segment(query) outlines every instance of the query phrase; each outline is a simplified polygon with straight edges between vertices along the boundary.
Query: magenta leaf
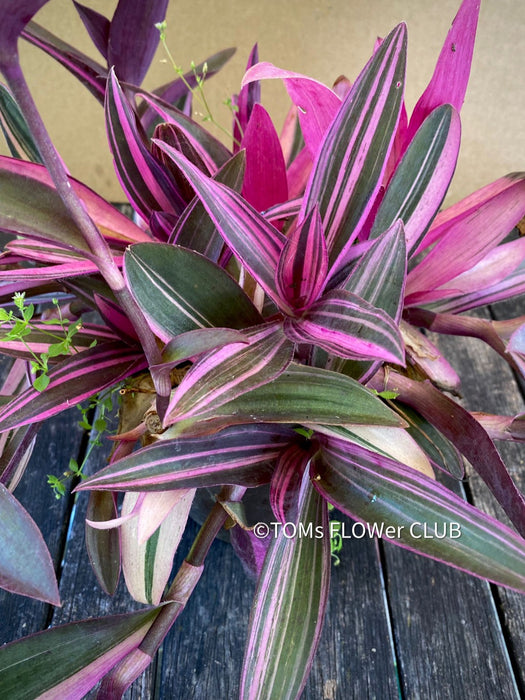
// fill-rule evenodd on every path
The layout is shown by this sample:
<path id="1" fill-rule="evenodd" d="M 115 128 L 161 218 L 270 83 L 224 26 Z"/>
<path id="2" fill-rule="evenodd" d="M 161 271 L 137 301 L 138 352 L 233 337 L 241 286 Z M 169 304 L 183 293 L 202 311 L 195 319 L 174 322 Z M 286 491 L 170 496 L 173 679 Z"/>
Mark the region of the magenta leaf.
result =
<path id="1" fill-rule="evenodd" d="M 414 109 L 408 128 L 407 139 L 411 138 L 428 115 L 437 107 L 446 103 L 451 104 L 459 113 L 463 103 L 469 78 L 480 5 L 480 0 L 464 0 L 456 16 L 448 33 L 430 82 Z"/>
<path id="2" fill-rule="evenodd" d="M 109 38 L 111 22 L 102 14 L 74 0 L 74 5 L 88 33 L 94 44 L 103 57 L 107 60 Z"/>
<path id="3" fill-rule="evenodd" d="M 363 532 L 384 537 L 394 544 L 404 547 L 492 581 L 525 592 L 525 553 L 524 540 L 511 529 L 467 503 L 436 481 L 400 463 L 356 446 L 349 450 L 347 443 L 331 438 L 323 445 L 321 454 L 312 465 L 313 483 L 320 493 L 338 508 L 363 523 Z"/>
<path id="4" fill-rule="evenodd" d="M 280 255 L 276 276 L 276 283 L 280 296 L 289 303 L 295 311 L 300 311 L 310 306 L 318 297 L 324 285 L 328 268 L 328 256 L 320 219 L 317 207 L 314 207 L 303 222 L 290 233 Z"/>
<path id="5" fill-rule="evenodd" d="M 522 174 L 507 178 L 513 182 L 466 215 L 451 219 L 437 242 L 421 262 L 412 269 L 407 278 L 406 294 L 409 297 L 416 292 L 427 292 L 443 286 L 478 263 L 496 246 L 500 243 L 511 230 L 525 215 L 525 179 Z M 481 227 L 479 221 L 484 221 Z"/>
<path id="6" fill-rule="evenodd" d="M 268 62 L 260 62 L 247 71 L 242 82 L 243 88 L 252 82 L 264 79 L 282 79 L 293 103 L 298 107 L 299 119 L 305 142 L 311 157 L 315 158 L 318 152 L 327 131 L 341 105 L 341 101 L 335 93 L 325 85 L 309 77 L 286 70 L 280 69 Z"/>
<path id="7" fill-rule="evenodd" d="M 56 605 L 60 605 L 59 593 L 52 560 L 38 527 L 23 507 L 4 485 L 0 483 L 0 517 L 2 524 L 0 531 L 0 587 L 12 592 Z"/>
<path id="8" fill-rule="evenodd" d="M 346 258 L 349 248 L 365 223 L 380 187 L 399 117 L 403 97 L 406 47 L 406 27 L 400 24 L 386 39 L 370 60 L 347 96 L 330 127 L 319 150 L 303 201 L 301 215 L 304 216 L 317 202 L 326 238 L 331 269 L 334 273 L 347 262 Z"/>
<path id="9" fill-rule="evenodd" d="M 104 343 L 79 353 L 68 357 L 49 372 L 50 383 L 43 393 L 31 387 L 12 399 L 9 403 L 0 408 L 0 432 L 50 417 L 78 403 L 135 372 L 143 369 L 146 363 L 143 355 L 135 349 L 127 349 L 119 343 Z"/>
<path id="10" fill-rule="evenodd" d="M 255 105 L 261 103 L 261 89 L 259 81 L 254 81 L 248 84 L 242 86 L 239 95 L 233 97 L 236 106 L 236 110 L 233 121 L 233 136 L 235 142 L 240 143 L 247 126 L 253 109 Z M 258 47 L 256 43 L 252 49 L 249 56 L 246 68 L 247 70 L 259 62 L 258 51 Z"/>
<path id="11" fill-rule="evenodd" d="M 271 463 L 298 435 L 289 427 L 257 425 L 244 425 L 227 429 L 213 435 L 194 438 L 162 439 L 121 459 L 81 482 L 76 490 L 163 491 L 169 489 L 182 489 L 229 484 L 254 487 L 270 481 L 272 469 Z"/>
<path id="12" fill-rule="evenodd" d="M 194 419 L 201 414 L 212 418 L 221 405 L 274 379 L 289 365 L 293 357 L 293 344 L 286 338 L 279 322 L 270 323 L 243 332 L 245 337 L 242 342 L 236 342 L 211 351 L 191 367 L 173 394 L 166 413 L 165 421 L 167 425 L 183 420 Z"/>
<path id="13" fill-rule="evenodd" d="M 213 221 L 226 242 L 233 250 L 240 260 L 274 301 L 279 304 L 281 300 L 276 290 L 274 278 L 282 248 L 287 239 L 239 195 L 232 190 L 205 176 L 191 163 L 178 152 L 160 141 L 156 143 L 168 153 L 191 183 Z"/>
<path id="14" fill-rule="evenodd" d="M 330 576 L 330 553 L 327 504 L 312 487 L 306 472 L 298 502 L 298 516 L 293 526 L 314 533 L 323 532 L 326 536 L 292 536 L 282 528 L 270 543 L 253 604 L 242 673 L 240 697 L 244 700 L 256 698 L 299 698 L 304 687 L 320 637 L 328 595 Z"/>
<path id="15" fill-rule="evenodd" d="M 16 63 L 18 60 L 18 54 L 17 43 L 20 36 L 27 24 L 38 10 L 46 4 L 48 0 L 6 0 L 0 4 L 0 67 Z"/>
<path id="16" fill-rule="evenodd" d="M 172 177 L 166 169 L 152 154 L 146 144 L 146 138 L 132 108 L 116 78 L 112 69 L 109 76 L 105 103 L 107 132 L 116 172 L 120 182 L 130 201 L 147 222 L 152 211 L 163 211 L 179 215 L 185 207 L 185 203 L 180 194 Z"/>
<path id="17" fill-rule="evenodd" d="M 260 104 L 254 104 L 240 147 L 246 151 L 246 168 L 242 193 L 247 202 L 257 210 L 262 211 L 276 204 L 281 203 L 287 200 L 288 194 L 286 167 L 277 132 L 269 115 Z"/>
<path id="18" fill-rule="evenodd" d="M 106 87 L 107 69 L 73 47 L 34 22 L 30 22 L 22 34 L 23 38 L 44 51 L 56 60 L 68 70 L 103 104 Z"/>
<path id="19" fill-rule="evenodd" d="M 457 113 L 449 104 L 437 108 L 429 115 L 415 135 L 392 177 L 375 218 L 370 237 L 374 238 L 387 229 L 400 218 L 403 222 L 409 254 L 416 249 L 442 202 L 454 172 L 460 145 L 460 121 Z"/>
<path id="20" fill-rule="evenodd" d="M 348 291 L 336 289 L 326 293 L 316 302 L 298 319 L 285 319 L 284 330 L 290 338 L 296 342 L 312 343 L 339 357 L 358 360 L 377 359 L 404 365 L 404 346 L 397 326 L 387 313 Z"/>
<path id="21" fill-rule="evenodd" d="M 159 613 L 158 607 L 122 615 L 111 616 L 80 621 L 53 628 L 8 644 L 0 648 L 0 685 L 9 698 L 20 696 L 20 678 L 24 679 L 23 686 L 26 697 L 82 698 L 117 664 L 139 645 Z"/>

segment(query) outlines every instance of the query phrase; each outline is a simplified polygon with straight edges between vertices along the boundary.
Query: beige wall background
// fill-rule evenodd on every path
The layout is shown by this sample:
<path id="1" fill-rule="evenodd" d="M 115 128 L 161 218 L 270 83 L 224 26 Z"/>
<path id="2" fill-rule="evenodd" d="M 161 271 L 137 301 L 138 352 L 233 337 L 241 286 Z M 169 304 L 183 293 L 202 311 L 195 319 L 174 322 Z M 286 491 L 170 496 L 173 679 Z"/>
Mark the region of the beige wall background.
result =
<path id="1" fill-rule="evenodd" d="M 258 41 L 261 60 L 268 60 L 281 67 L 308 74 L 330 85 L 341 72 L 353 80 L 370 55 L 376 36 L 384 36 L 400 21 L 407 21 L 409 38 L 407 104 L 409 112 L 429 80 L 446 34 L 461 0 L 259 0 L 224 0 L 219 3 L 213 0 L 172 0 L 169 11 L 167 40 L 175 60 L 185 68 L 228 46 L 237 46 L 237 54 L 222 72 L 208 83 L 206 91 L 215 114 L 225 126 L 229 126 L 229 113 L 222 103 L 232 93 L 238 91 L 247 57 L 253 44 Z M 525 80 L 523 69 L 525 50 L 525 0 L 483 0 L 470 84 L 462 114 L 463 132 L 462 148 L 455 178 L 447 199 L 452 202 L 507 172 L 525 169 Z M 102 109 L 74 78 L 45 54 L 22 42 L 21 49 L 22 62 L 32 91 L 53 139 L 72 174 L 112 200 L 120 200 L 122 196 L 107 149 Z M 99 60 L 70 0 L 51 0 L 35 17 L 41 25 Z M 274 80 L 263 84 L 263 100 L 279 130 L 288 104 L 284 88 Z M 148 88 L 164 83 L 174 77 L 163 51 L 159 49 L 145 83 Z M 82 0 L 85 4 L 110 17 L 116 5 L 116 0 Z"/>

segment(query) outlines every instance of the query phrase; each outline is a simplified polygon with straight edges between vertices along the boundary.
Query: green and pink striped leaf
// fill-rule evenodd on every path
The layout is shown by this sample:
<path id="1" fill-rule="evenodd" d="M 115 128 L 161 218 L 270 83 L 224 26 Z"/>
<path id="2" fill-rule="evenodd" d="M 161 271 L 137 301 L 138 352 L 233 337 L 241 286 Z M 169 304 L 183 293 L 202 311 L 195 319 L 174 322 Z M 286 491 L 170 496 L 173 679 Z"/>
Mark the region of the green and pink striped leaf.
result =
<path id="1" fill-rule="evenodd" d="M 0 520 L 2 524 L 0 531 L 0 587 L 12 592 L 56 605 L 60 605 L 60 598 L 52 559 L 38 527 L 28 513 L 4 485 L 0 482 Z"/>
<path id="2" fill-rule="evenodd" d="M 403 97 L 406 48 L 406 27 L 400 24 L 390 34 L 374 54 L 345 99 L 329 129 L 319 150 L 303 201 L 301 213 L 302 218 L 317 203 L 328 246 L 331 275 L 344 266 L 349 249 L 367 220 L 379 191 L 398 121 Z"/>
<path id="3" fill-rule="evenodd" d="M 458 113 L 449 105 L 444 105 L 435 109 L 423 123 L 415 135 L 393 174 L 374 220 L 370 238 L 374 238 L 394 224 L 399 218 L 403 222 L 409 254 L 417 248 L 442 203 L 454 172 L 459 151 L 461 126 Z"/>
<path id="4" fill-rule="evenodd" d="M 80 81 L 102 105 L 103 104 L 106 90 L 107 68 L 92 59 L 71 45 L 65 42 L 35 22 L 30 22 L 22 33 L 23 38 L 44 51 L 60 63 Z"/>
<path id="5" fill-rule="evenodd" d="M 89 250 L 79 230 L 74 223 L 57 193 L 48 171 L 41 165 L 3 156 L 0 156 L 0 225 L 3 230 L 56 243 L 65 249 L 85 253 Z M 150 240 L 149 236 L 113 206 L 92 190 L 78 181 L 70 177 L 70 182 L 76 193 L 83 202 L 89 214 L 101 232 L 111 245 L 123 247 L 131 242 L 144 242 Z"/>
<path id="6" fill-rule="evenodd" d="M 169 489 L 187 489 L 228 484 L 253 487 L 270 482 L 273 460 L 298 436 L 291 428 L 265 425 L 242 425 L 208 436 L 194 438 L 162 439 L 114 463 L 81 482 L 76 490 L 86 490 L 163 491 Z"/>
<path id="7" fill-rule="evenodd" d="M 391 542 L 466 571 L 476 576 L 525 592 L 525 541 L 508 527 L 470 505 L 439 483 L 399 463 L 356 446 L 349 450 L 347 444 L 331 438 L 324 444 L 320 455 L 315 458 L 311 471 L 314 485 L 323 496 L 344 512 L 369 526 L 371 535 L 383 531 L 389 526 L 395 527 L 394 536 L 385 535 Z"/>
<path id="8" fill-rule="evenodd" d="M 386 312 L 372 305 L 351 292 L 336 289 L 326 293 L 318 301 L 311 305 L 299 319 L 285 319 L 284 329 L 289 338 L 295 342 L 311 343 L 336 356 L 356 360 L 371 360 L 376 359 L 404 365 L 404 345 L 397 326 Z"/>
<path id="9" fill-rule="evenodd" d="M 127 614 L 80 621 L 49 629 L 34 635 L 15 641 L 0 648 L 0 686 L 7 697 L 20 697 L 20 689 L 23 682 L 24 696 L 28 698 L 82 698 L 118 663 L 137 648 L 159 613 L 158 607 Z"/>
<path id="10" fill-rule="evenodd" d="M 410 406 L 431 423 L 465 456 L 492 492 L 520 534 L 525 537 L 525 499 L 515 484 L 492 441 L 481 425 L 463 408 L 436 388 L 428 381 L 421 382 L 412 380 L 393 372 L 381 384 L 379 375 L 371 382 L 379 390 L 395 390 L 398 394 L 398 399 Z"/>
<path id="11" fill-rule="evenodd" d="M 269 497 L 270 505 L 277 521 L 284 523 L 293 522 L 297 519 L 301 488 L 304 474 L 309 462 L 313 455 L 311 450 L 305 445 L 299 443 L 290 445 L 278 458 L 270 485 L 270 493 Z"/>
<path id="12" fill-rule="evenodd" d="M 198 253 L 175 245 L 152 243 L 132 246 L 125 252 L 124 265 L 127 284 L 155 333 L 165 342 L 186 331 L 215 327 L 239 329 L 256 325 L 261 322 L 261 318 L 250 299 L 235 281 L 221 268 Z"/>
<path id="13" fill-rule="evenodd" d="M 12 399 L 9 403 L 0 408 L 0 431 L 6 430 L 46 419 L 78 403 L 146 366 L 146 362 L 142 354 L 136 349 L 127 348 L 120 343 L 103 343 L 67 358 L 52 369 L 49 373 L 50 382 L 45 391 L 39 392 L 31 387 Z"/>
<path id="14" fill-rule="evenodd" d="M 287 301 L 294 311 L 300 311 L 310 306 L 319 296 L 324 285 L 328 269 L 328 254 L 317 207 L 314 207 L 303 222 L 299 225 L 288 235 L 287 240 L 281 252 L 276 273 L 276 285 L 281 298 Z"/>
<path id="15" fill-rule="evenodd" d="M 146 137 L 141 131 L 136 115 L 122 90 L 113 70 L 110 70 L 105 104 L 107 133 L 117 176 L 130 201 L 147 222 L 153 211 L 161 211 L 178 215 L 184 210 L 185 204 L 170 173 L 152 154 L 146 144 Z"/>
<path id="16" fill-rule="evenodd" d="M 236 342 L 211 351 L 191 367 L 173 394 L 165 415 L 165 424 L 169 425 L 182 420 L 194 419 L 199 416 L 213 417 L 221 405 L 272 380 L 285 370 L 292 360 L 294 347 L 284 334 L 280 322 L 271 322 L 244 333 L 243 342 Z"/>
<path id="17" fill-rule="evenodd" d="M 220 233 L 242 263 L 277 305 L 281 302 L 275 286 L 274 276 L 286 238 L 238 194 L 225 186 L 205 176 L 180 153 L 159 141 L 157 145 L 168 153 L 190 182 Z"/>
<path id="18" fill-rule="evenodd" d="M 323 369 L 293 363 L 274 380 L 223 405 L 215 414 L 216 424 L 231 425 L 255 421 L 275 423 L 344 425 L 353 424 L 403 426 L 403 420 L 375 395 L 356 381 L 344 375 Z"/>
<path id="19" fill-rule="evenodd" d="M 242 86 L 238 95 L 234 95 L 232 101 L 235 106 L 235 111 L 233 117 L 233 127 L 234 149 L 241 141 L 244 133 L 246 129 L 252 112 L 255 105 L 261 103 L 261 87 L 259 81 L 255 80 L 252 82 Z M 249 55 L 246 68 L 248 70 L 259 62 L 258 46 L 256 42 Z"/>
<path id="20" fill-rule="evenodd" d="M 329 588 L 330 574 L 330 553 L 327 504 L 311 486 L 306 471 L 298 504 L 298 515 L 295 525 L 312 531 L 312 536 L 291 536 L 283 528 L 270 543 L 253 604 L 241 680 L 240 699 L 253 700 L 265 698 L 294 699 L 300 696 L 306 682 L 321 633 Z M 323 532 L 325 536 L 316 537 L 313 533 Z"/>

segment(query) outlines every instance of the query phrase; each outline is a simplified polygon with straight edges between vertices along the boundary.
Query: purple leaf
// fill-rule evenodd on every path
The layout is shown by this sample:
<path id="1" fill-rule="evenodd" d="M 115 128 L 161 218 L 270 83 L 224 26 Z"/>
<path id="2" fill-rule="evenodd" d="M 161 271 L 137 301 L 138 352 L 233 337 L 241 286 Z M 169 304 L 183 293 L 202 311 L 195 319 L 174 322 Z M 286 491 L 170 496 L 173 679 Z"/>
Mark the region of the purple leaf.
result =
<path id="1" fill-rule="evenodd" d="M 332 438 L 324 443 L 320 454 L 312 465 L 311 472 L 314 486 L 339 509 L 363 523 L 362 532 L 383 537 L 391 542 L 492 581 L 525 592 L 525 557 L 524 540 L 511 529 L 467 503 L 439 483 L 399 463 L 356 446 L 349 450 L 348 445 Z"/>
<path id="2" fill-rule="evenodd" d="M 249 121 L 253 109 L 255 105 L 261 103 L 261 89 L 259 81 L 254 81 L 248 84 L 243 85 L 238 96 L 236 96 L 235 101 L 237 109 L 233 121 L 233 136 L 235 141 L 239 143 L 242 139 Z M 258 47 L 256 43 L 252 49 L 249 56 L 246 68 L 247 70 L 259 62 L 258 51 Z"/>
<path id="3" fill-rule="evenodd" d="M 0 4 L 0 67 L 18 63 L 18 52 L 17 45 L 18 39 L 29 21 L 38 10 L 46 4 L 48 0 L 6 0 Z"/>
<path id="4" fill-rule="evenodd" d="M 411 270 L 407 278 L 406 293 L 408 298 L 415 293 L 431 291 L 443 286 L 481 261 L 511 230 L 525 215 L 525 178 L 516 176 L 513 184 L 486 201 L 466 216 L 452 219 L 438 241 L 422 261 Z"/>
<path id="5" fill-rule="evenodd" d="M 404 365 L 404 347 L 397 326 L 387 313 L 365 301 L 356 295 L 344 290 L 332 290 L 324 295 L 316 302 L 298 319 L 286 319 L 284 325 L 285 331 L 292 341 L 299 342 L 312 343 L 337 356 L 355 360 L 378 359 Z"/>
<path id="6" fill-rule="evenodd" d="M 52 559 L 40 532 L 33 520 L 13 495 L 0 482 L 0 517 L 2 524 L 0 535 L 0 586 L 8 591 L 27 596 L 55 605 L 61 605 Z"/>
<path id="7" fill-rule="evenodd" d="M 233 250 L 242 263 L 277 304 L 282 303 L 276 290 L 274 278 L 280 255 L 286 239 L 278 230 L 269 223 L 239 195 L 234 191 L 204 175 L 177 151 L 158 141 L 158 146 L 168 153 L 191 183 L 225 241 Z"/>
<path id="8" fill-rule="evenodd" d="M 108 46 L 111 22 L 102 14 L 90 8 L 79 3 L 74 0 L 75 7 L 89 35 L 96 47 L 103 57 L 107 60 Z"/>
<path id="9" fill-rule="evenodd" d="M 145 137 L 134 113 L 116 78 L 112 69 L 109 75 L 105 106 L 107 131 L 116 171 L 119 180 L 130 201 L 147 222 L 152 211 L 159 210 L 178 215 L 185 209 L 185 204 L 170 174 L 151 153 L 145 143 Z"/>
<path id="10" fill-rule="evenodd" d="M 247 700 L 258 698 L 299 698 L 304 687 L 320 637 L 328 595 L 330 575 L 330 550 L 328 532 L 328 517 L 326 504 L 311 486 L 306 472 L 298 499 L 296 527 L 310 528 L 314 533 L 325 532 L 325 537 L 307 536 L 291 536 L 282 529 L 270 543 L 256 593 L 251 614 L 241 682 L 240 699 Z"/>
<path id="11" fill-rule="evenodd" d="M 230 540 L 233 548 L 240 560 L 247 575 L 254 580 L 258 580 L 260 576 L 270 541 L 270 537 L 262 538 L 255 535 L 252 531 L 244 530 L 239 526 L 235 526 L 230 532 Z"/>
<path id="12" fill-rule="evenodd" d="M 288 197 L 286 167 L 278 136 L 270 117 L 264 108 L 258 104 L 254 104 L 250 118 L 241 143 L 241 148 L 246 150 L 246 166 L 242 194 L 246 201 L 258 211 L 262 211 L 276 204 L 286 201 Z"/>
<path id="13" fill-rule="evenodd" d="M 131 491 L 162 491 L 168 489 L 182 489 L 229 484 L 254 487 L 269 482 L 272 470 L 271 463 L 288 444 L 298 435 L 288 427 L 257 425 L 245 425 L 227 429 L 213 435 L 195 438 L 183 438 L 172 440 L 162 439 L 114 463 L 81 482 L 76 490 L 105 489 Z"/>
<path id="14" fill-rule="evenodd" d="M 421 382 L 411 380 L 392 371 L 386 382 L 379 383 L 381 378 L 377 376 L 374 382 L 379 390 L 388 389 L 398 391 L 398 399 L 412 407 L 447 437 L 468 460 L 490 489 L 520 534 L 525 535 L 525 500 L 513 481 L 490 438 L 480 424 L 464 409 L 433 386 L 429 381 Z"/>
<path id="15" fill-rule="evenodd" d="M 23 38 L 44 51 L 56 60 L 68 70 L 103 104 L 106 89 L 107 69 L 73 47 L 34 22 L 30 22 L 22 34 Z"/>
<path id="16" fill-rule="evenodd" d="M 192 419 L 203 414 L 208 417 L 213 417 L 217 409 L 225 403 L 270 381 L 283 372 L 293 359 L 293 344 L 286 338 L 278 321 L 261 326 L 257 326 L 255 330 L 243 332 L 249 342 L 236 342 L 210 352 L 192 366 L 174 392 L 166 413 L 165 423 L 169 425 L 178 421 Z"/>
<path id="17" fill-rule="evenodd" d="M 303 217 L 317 202 L 323 225 L 329 252 L 332 274 L 344 266 L 349 249 L 366 222 L 380 188 L 398 121 L 403 97 L 406 48 L 406 27 L 400 24 L 385 40 L 364 69 L 343 103 L 328 131 L 319 150 L 303 201 L 301 213 Z"/>
<path id="18" fill-rule="evenodd" d="M 459 113 L 463 103 L 467 87 L 470 72 L 480 5 L 480 0 L 464 0 L 452 24 L 439 57 L 432 79 L 414 109 L 409 125 L 407 136 L 407 141 L 411 138 L 428 115 L 437 107 L 446 103 L 451 104 Z"/>
<path id="19" fill-rule="evenodd" d="M 127 349 L 119 343 L 105 343 L 68 357 L 49 372 L 50 383 L 44 392 L 39 392 L 31 387 L 12 399 L 9 403 L 0 408 L 0 432 L 50 417 L 78 403 L 146 366 L 146 362 L 142 354 L 135 349 Z"/>
<path id="20" fill-rule="evenodd" d="M 160 38 L 159 31 L 155 25 L 163 21 L 165 17 L 168 0 L 119 0 L 111 22 L 108 43 L 108 65 L 114 66 L 116 74 L 120 80 L 136 85 L 140 85 L 146 74 L 152 60 Z"/>
<path id="21" fill-rule="evenodd" d="M 280 69 L 268 62 L 261 62 L 249 69 L 244 76 L 242 83 L 243 87 L 254 81 L 265 79 L 282 79 L 293 103 L 298 107 L 301 129 L 310 155 L 315 159 L 327 131 L 341 105 L 341 101 L 333 91 L 323 84 L 309 77 L 286 70 Z"/>
<path id="22" fill-rule="evenodd" d="M 57 280 L 70 277 L 77 277 L 83 275 L 95 274 L 99 272 L 98 266 L 94 263 L 77 259 L 69 263 L 45 266 L 37 268 L 23 268 L 11 270 L 0 270 L 0 281 L 17 281 L 21 283 L 32 283 L 50 280 Z M 16 289 L 27 289 L 21 284 L 17 284 Z M 118 264 L 121 264 L 121 258 L 116 258 Z"/>
<path id="23" fill-rule="evenodd" d="M 280 296 L 289 303 L 295 311 L 301 311 L 311 305 L 318 297 L 324 285 L 328 269 L 328 256 L 320 219 L 317 207 L 314 207 L 303 222 L 294 229 L 289 235 L 281 253 L 276 274 L 276 283 Z"/>

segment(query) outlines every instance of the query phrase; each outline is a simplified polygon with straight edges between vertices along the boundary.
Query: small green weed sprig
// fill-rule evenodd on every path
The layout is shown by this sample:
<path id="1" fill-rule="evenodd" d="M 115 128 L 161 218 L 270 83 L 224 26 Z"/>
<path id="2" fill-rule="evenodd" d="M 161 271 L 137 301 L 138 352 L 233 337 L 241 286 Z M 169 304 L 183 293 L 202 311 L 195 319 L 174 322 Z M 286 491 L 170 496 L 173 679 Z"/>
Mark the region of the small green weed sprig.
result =
<path id="1" fill-rule="evenodd" d="M 80 428 L 89 432 L 90 437 L 87 449 L 80 465 L 74 457 L 69 460 L 68 469 L 59 477 L 51 474 L 47 474 L 47 483 L 52 489 L 57 500 L 65 495 L 67 482 L 73 478 L 85 479 L 84 469 L 94 448 L 102 446 L 102 436 L 109 431 L 108 415 L 112 412 L 114 404 L 113 398 L 115 394 L 119 395 L 121 383 L 106 391 L 102 392 L 93 398 L 87 404 L 77 406 L 81 413 L 81 419 L 78 424 Z M 92 422 L 90 416 L 96 416 Z"/>
<path id="2" fill-rule="evenodd" d="M 53 358 L 63 355 L 68 355 L 78 351 L 73 342 L 74 335 L 81 329 L 81 322 L 73 322 L 68 319 L 63 318 L 58 301 L 55 297 L 52 302 L 57 311 L 57 317 L 49 320 L 39 320 L 39 326 L 33 322 L 35 307 L 33 303 L 25 304 L 25 292 L 16 292 L 12 299 L 18 313 L 0 307 L 0 328 L 7 324 L 13 324 L 4 335 L 0 335 L 0 341 L 18 341 L 23 344 L 32 358 L 30 362 L 31 372 L 35 376 L 33 380 L 33 387 L 40 392 L 45 390 L 49 383 L 49 361 Z M 36 332 L 53 341 L 49 345 L 47 352 L 36 354 L 25 340 L 32 332 Z M 46 329 L 41 326 L 56 326 L 60 326 L 62 335 Z"/>
<path id="3" fill-rule="evenodd" d="M 228 129 L 224 128 L 216 119 L 213 114 L 210 107 L 204 91 L 204 84 L 208 71 L 208 65 L 205 61 L 199 71 L 197 65 L 191 60 L 190 67 L 196 82 L 195 88 L 191 85 L 186 78 L 183 69 L 175 61 L 167 45 L 166 37 L 167 21 L 165 20 L 154 25 L 160 32 L 160 40 L 173 69 L 182 81 L 190 93 L 199 100 L 204 110 L 202 117 L 203 121 L 211 123 L 229 138 L 239 146 L 239 143 Z M 230 98 L 223 101 L 223 104 L 230 110 L 234 119 L 236 118 L 237 107 Z M 240 124 L 237 122 L 240 130 Z"/>

